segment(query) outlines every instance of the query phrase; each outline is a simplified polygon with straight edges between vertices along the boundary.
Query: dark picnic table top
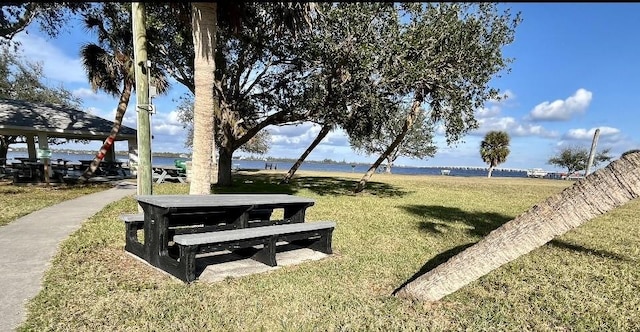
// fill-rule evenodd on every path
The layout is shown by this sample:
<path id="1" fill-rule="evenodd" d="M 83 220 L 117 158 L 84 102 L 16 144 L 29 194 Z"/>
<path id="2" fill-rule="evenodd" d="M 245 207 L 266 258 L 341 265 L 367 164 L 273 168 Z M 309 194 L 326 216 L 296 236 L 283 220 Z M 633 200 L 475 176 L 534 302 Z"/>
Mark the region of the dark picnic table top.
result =
<path id="1" fill-rule="evenodd" d="M 137 201 L 143 203 L 164 208 L 197 208 L 202 207 L 206 208 L 217 207 L 234 207 L 262 205 L 284 205 L 307 204 L 310 206 L 316 202 L 313 199 L 285 194 L 214 194 L 210 195 L 139 195 L 133 196 Z"/>

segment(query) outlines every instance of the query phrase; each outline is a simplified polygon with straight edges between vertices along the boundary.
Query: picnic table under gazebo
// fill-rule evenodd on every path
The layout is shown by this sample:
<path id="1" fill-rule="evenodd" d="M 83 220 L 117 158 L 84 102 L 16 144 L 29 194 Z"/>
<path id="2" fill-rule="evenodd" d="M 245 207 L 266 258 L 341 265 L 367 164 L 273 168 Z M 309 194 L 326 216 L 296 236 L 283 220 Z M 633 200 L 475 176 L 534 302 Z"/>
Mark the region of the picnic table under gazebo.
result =
<path id="1" fill-rule="evenodd" d="M 34 181 L 50 175 L 54 172 L 41 172 L 40 165 L 49 164 L 51 153 L 49 146 L 49 138 L 58 138 L 74 140 L 104 141 L 109 135 L 114 123 L 98 116 L 67 106 L 6 99 L 0 99 L 0 135 L 7 136 L 24 136 L 27 145 L 28 157 L 21 161 L 21 167 L 29 172 L 39 173 L 39 177 L 31 177 Z M 127 141 L 129 154 L 129 165 L 135 167 L 137 163 L 137 133 L 135 129 L 122 125 L 115 141 Z M 104 157 L 105 163 L 117 163 L 114 143 Z"/>

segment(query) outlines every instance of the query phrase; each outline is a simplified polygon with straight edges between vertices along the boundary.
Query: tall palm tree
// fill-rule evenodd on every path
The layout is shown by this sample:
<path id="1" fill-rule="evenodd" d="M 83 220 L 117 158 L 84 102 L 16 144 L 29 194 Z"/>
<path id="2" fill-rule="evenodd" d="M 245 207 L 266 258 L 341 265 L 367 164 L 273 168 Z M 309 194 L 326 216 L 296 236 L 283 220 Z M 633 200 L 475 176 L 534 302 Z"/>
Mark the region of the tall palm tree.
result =
<path id="1" fill-rule="evenodd" d="M 97 32 L 98 43 L 90 43 L 83 45 L 80 52 L 83 66 L 87 74 L 91 86 L 94 91 L 101 90 L 115 97 L 119 97 L 114 123 L 109 135 L 106 139 L 94 158 L 90 166 L 82 175 L 79 180 L 84 182 L 93 175 L 106 154 L 113 144 L 121 127 L 123 118 L 126 112 L 130 97 L 135 85 L 132 36 L 130 28 L 129 17 L 130 10 L 126 10 L 121 4 L 111 3 L 104 3 L 103 5 L 85 14 L 84 18 L 85 30 Z M 152 68 L 152 74 L 158 93 L 167 92 L 168 86 L 164 73 L 156 68 Z"/>
<path id="2" fill-rule="evenodd" d="M 477 243 L 438 266 L 405 285 L 396 292 L 396 296 L 427 301 L 436 301 L 509 262 L 545 244 L 554 238 L 592 219 L 626 203 L 633 199 L 640 197 L 640 152 L 634 152 L 626 155 L 577 182 L 572 186 L 534 206 L 524 213 L 493 231 Z"/>
<path id="3" fill-rule="evenodd" d="M 506 132 L 502 131 L 491 131 L 486 134 L 480 145 L 480 154 L 483 161 L 489 165 L 489 168 L 487 177 L 490 178 L 494 168 L 498 165 L 505 162 L 507 157 L 510 152 L 509 148 L 510 138 Z"/>
<path id="4" fill-rule="evenodd" d="M 214 129 L 214 118 L 219 111 L 219 103 L 214 100 L 214 88 L 215 56 L 217 25 L 217 3 L 192 2 L 192 30 L 195 55 L 194 60 L 194 88 L 193 136 L 192 175 L 189 194 L 210 194 L 210 189 L 212 165 L 212 157 L 215 150 Z"/>
<path id="5" fill-rule="evenodd" d="M 226 2 L 214 3 L 192 2 L 191 7 L 193 40 L 195 53 L 194 62 L 194 79 L 195 83 L 194 96 L 194 123 L 193 132 L 192 177 L 190 185 L 190 194 L 210 194 L 212 155 L 215 150 L 214 129 L 215 119 L 222 122 L 219 100 L 216 100 L 217 88 L 214 81 L 216 40 L 218 17 L 220 13 L 220 23 L 238 26 L 242 23 L 243 15 L 247 15 L 246 3 L 238 2 Z M 289 29 L 295 31 L 303 30 L 306 24 L 310 24 L 313 14 L 316 10 L 315 3 L 277 3 L 265 4 L 266 8 L 273 17 L 274 29 Z"/>

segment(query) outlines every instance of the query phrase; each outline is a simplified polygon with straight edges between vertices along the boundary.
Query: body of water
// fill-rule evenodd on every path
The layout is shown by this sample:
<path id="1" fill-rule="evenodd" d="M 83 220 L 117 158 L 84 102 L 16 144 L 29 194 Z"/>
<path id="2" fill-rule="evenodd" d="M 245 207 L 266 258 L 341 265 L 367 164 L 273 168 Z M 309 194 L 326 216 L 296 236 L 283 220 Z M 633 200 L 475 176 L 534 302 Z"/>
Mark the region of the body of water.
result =
<path id="1" fill-rule="evenodd" d="M 419 175 L 441 175 L 441 169 L 447 169 L 451 170 L 449 176 L 487 176 L 487 169 L 469 168 L 422 167 L 402 167 L 398 166 L 392 168 L 392 174 Z M 311 162 L 304 162 L 298 170 L 337 172 L 350 172 L 363 174 L 369 169 L 370 165 L 356 164 L 335 164 Z M 272 164 L 273 169 L 288 171 L 293 164 L 292 162 L 259 161 L 260 160 L 234 160 L 233 163 L 234 168 L 245 169 L 265 169 L 266 164 Z M 92 160 L 95 155 L 82 154 L 58 153 L 54 151 L 51 158 L 52 160 L 59 159 L 69 160 L 71 162 L 78 162 L 81 160 Z M 498 177 L 526 177 L 526 171 L 514 171 L 494 170 L 491 176 Z M 154 156 L 152 159 L 152 165 L 173 165 L 176 159 L 185 160 L 185 158 L 165 157 Z M 17 158 L 27 157 L 27 152 L 16 152 L 10 151 L 7 156 L 9 164 Z M 117 159 L 121 161 L 127 161 L 126 157 L 118 155 Z M 382 165 L 377 171 L 382 173 L 384 169 Z"/>

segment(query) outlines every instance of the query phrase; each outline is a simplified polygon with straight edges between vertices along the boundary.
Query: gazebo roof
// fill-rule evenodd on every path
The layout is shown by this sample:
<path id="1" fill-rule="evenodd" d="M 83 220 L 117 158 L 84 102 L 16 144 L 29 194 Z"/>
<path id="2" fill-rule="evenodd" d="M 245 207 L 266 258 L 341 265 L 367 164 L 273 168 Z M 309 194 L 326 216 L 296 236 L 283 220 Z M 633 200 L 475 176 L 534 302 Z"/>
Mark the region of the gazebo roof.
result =
<path id="1" fill-rule="evenodd" d="M 16 100 L 0 99 L 0 135 L 23 135 L 45 133 L 49 137 L 76 139 L 102 140 L 108 137 L 114 123 L 103 118 L 75 109 L 59 105 L 38 103 Z M 135 129 L 121 125 L 116 140 L 136 139 L 137 134 Z"/>

